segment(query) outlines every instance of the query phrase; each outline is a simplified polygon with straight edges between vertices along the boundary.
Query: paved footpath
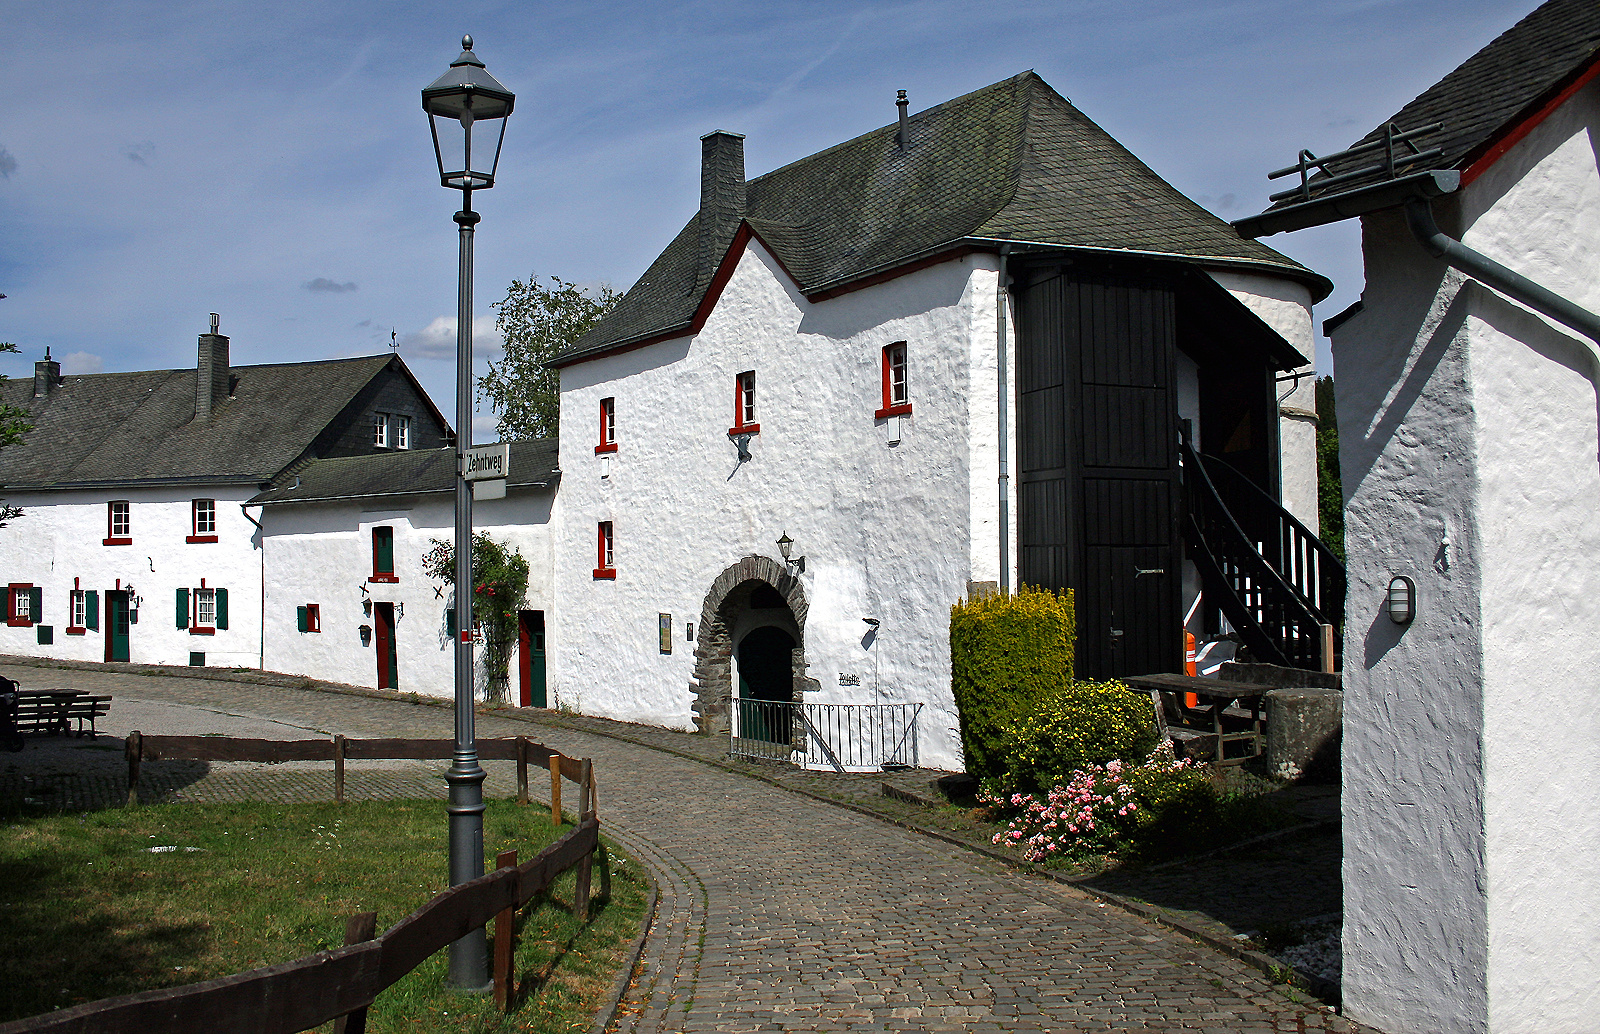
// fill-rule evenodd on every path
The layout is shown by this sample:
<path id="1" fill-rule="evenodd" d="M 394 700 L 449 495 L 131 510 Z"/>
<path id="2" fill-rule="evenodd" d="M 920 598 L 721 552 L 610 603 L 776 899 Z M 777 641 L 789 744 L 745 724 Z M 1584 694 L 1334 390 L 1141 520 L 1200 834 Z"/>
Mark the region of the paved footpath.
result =
<path id="1" fill-rule="evenodd" d="M 659 884 L 661 900 L 639 969 L 612 1029 L 620 1032 L 913 1031 L 1362 1031 L 1360 1026 L 1292 1000 L 1247 965 L 1061 884 L 1025 875 L 995 860 L 775 786 L 645 746 L 573 729 L 490 715 L 479 717 L 479 736 L 532 735 L 569 755 L 594 758 L 605 831 L 649 867 Z M 149 734 L 241 727 L 241 735 L 451 736 L 450 710 L 396 701 L 223 681 L 5 666 L 0 671 L 32 688 L 68 685 L 117 698 L 102 730 L 121 735 L 137 720 Z M 325 796 L 332 779 L 324 766 L 213 766 L 205 772 L 179 766 L 152 773 L 182 800 L 249 795 Z M 385 770 L 351 768 L 351 791 L 443 796 L 443 766 L 391 765 Z M 103 772 L 88 774 L 75 792 L 94 795 L 97 783 L 118 778 L 121 752 L 101 751 Z M 490 766 L 490 794 L 510 791 L 508 764 Z"/>

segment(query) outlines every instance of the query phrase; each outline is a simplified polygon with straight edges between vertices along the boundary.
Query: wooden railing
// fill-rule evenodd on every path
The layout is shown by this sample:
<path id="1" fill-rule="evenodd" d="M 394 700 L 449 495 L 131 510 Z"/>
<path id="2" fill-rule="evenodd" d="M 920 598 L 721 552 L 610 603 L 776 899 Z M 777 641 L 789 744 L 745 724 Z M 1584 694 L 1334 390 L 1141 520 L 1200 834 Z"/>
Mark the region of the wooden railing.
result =
<path id="1" fill-rule="evenodd" d="M 438 951 L 494 919 L 496 941 L 493 968 L 497 1004 L 508 1009 L 515 1001 L 512 973 L 514 913 L 550 887 L 560 875 L 575 867 L 574 910 L 581 922 L 589 917 L 592 865 L 600 854 L 601 898 L 610 897 L 610 870 L 599 835 L 592 761 L 569 758 L 520 736 L 514 740 L 479 740 L 480 757 L 520 760 L 519 799 L 526 804 L 526 760 L 547 757 L 555 786 L 553 816 L 559 824 L 559 779 L 564 775 L 580 783 L 579 825 L 520 866 L 513 851 L 500 854 L 495 871 L 442 892 L 377 938 L 375 912 L 348 917 L 344 946 L 286 962 L 194 984 L 111 998 L 0 1025 L 0 1034 L 200 1034 L 223 1030 L 241 1034 L 296 1034 L 335 1019 L 338 1034 L 365 1034 L 366 1011 L 381 993 Z M 127 740 L 131 782 L 137 779 L 138 761 L 163 759 L 272 761 L 328 759 L 327 742 L 246 740 L 209 737 L 142 737 L 136 732 Z M 347 740 L 341 737 L 345 757 L 438 759 L 449 754 L 453 740 Z"/>

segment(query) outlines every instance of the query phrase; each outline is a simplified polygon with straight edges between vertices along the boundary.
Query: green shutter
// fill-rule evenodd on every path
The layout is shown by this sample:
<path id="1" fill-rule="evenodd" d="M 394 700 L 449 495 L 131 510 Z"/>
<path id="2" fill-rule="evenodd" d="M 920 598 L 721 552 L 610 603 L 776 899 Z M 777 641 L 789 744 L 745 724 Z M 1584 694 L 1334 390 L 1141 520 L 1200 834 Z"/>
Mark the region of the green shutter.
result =
<path id="1" fill-rule="evenodd" d="M 393 544 L 393 531 L 391 527 L 373 528 L 374 570 L 374 575 L 388 575 L 394 573 Z"/>
<path id="2" fill-rule="evenodd" d="M 447 635 L 453 640 L 457 637 L 457 615 L 453 604 L 445 613 Z"/>
<path id="3" fill-rule="evenodd" d="M 190 611 L 189 604 L 189 589 L 179 587 L 176 591 L 176 627 L 186 630 L 189 626 Z"/>
<path id="4" fill-rule="evenodd" d="M 35 587 L 29 589 L 31 600 L 31 619 L 36 625 L 42 621 L 42 608 L 43 592 L 42 587 Z"/>
<path id="5" fill-rule="evenodd" d="M 302 633 L 308 632 L 309 628 L 308 617 L 308 608 L 304 605 L 297 607 L 297 621 L 298 631 Z"/>
<path id="6" fill-rule="evenodd" d="M 224 588 L 217 588 L 215 592 L 216 628 L 222 630 L 228 629 L 228 591 Z"/>
<path id="7" fill-rule="evenodd" d="M 99 595 L 97 591 L 90 590 L 85 592 L 85 612 L 86 628 L 90 630 L 99 630 Z"/>

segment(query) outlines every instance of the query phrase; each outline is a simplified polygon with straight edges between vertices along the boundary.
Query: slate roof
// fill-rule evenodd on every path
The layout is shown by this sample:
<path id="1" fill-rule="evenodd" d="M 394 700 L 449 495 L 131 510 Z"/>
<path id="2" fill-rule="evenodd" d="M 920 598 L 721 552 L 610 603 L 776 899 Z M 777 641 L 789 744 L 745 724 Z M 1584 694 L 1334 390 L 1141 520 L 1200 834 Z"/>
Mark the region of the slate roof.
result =
<path id="1" fill-rule="evenodd" d="M 1329 281 L 1261 243 L 1241 238 L 1232 227 L 1173 188 L 1030 70 L 910 117 L 910 148 L 897 145 L 898 124 L 886 126 L 746 182 L 746 221 L 809 296 L 815 296 L 968 243 L 992 248 L 1005 241 L 1176 259 L 1276 273 L 1308 284 L 1319 300 L 1331 290 Z M 604 321 L 553 361 L 560 366 L 614 348 L 690 329 L 712 274 L 700 267 L 697 212 Z M 719 259 L 733 241 L 737 224 L 726 225 L 713 252 Z"/>
<path id="2" fill-rule="evenodd" d="M 195 422 L 196 368 L 67 376 L 43 398 L 33 398 L 33 378 L 0 381 L 0 402 L 28 409 L 34 428 L 21 444 L 0 449 L 0 484 L 8 488 L 67 488 L 89 484 L 203 481 L 267 481 L 289 466 L 381 370 L 397 357 L 387 354 L 331 361 L 232 367 L 229 373 L 237 378 L 233 396 L 215 403 L 210 421 Z"/>
<path id="3" fill-rule="evenodd" d="M 1551 100 L 1600 58 L 1600 3 L 1595 0 L 1548 0 L 1351 146 L 1382 140 L 1387 126 L 1393 122 L 1403 131 L 1442 121 L 1442 130 L 1416 139 L 1419 148 L 1442 147 L 1441 155 L 1416 168 L 1465 170 L 1509 132 Z M 1334 173 L 1353 171 L 1376 160 L 1370 154 L 1331 165 Z M 1376 173 L 1338 185 L 1337 194 L 1382 181 L 1384 175 Z M 1299 202 L 1296 197 L 1272 206 L 1279 209 Z M 1321 177 L 1312 177 L 1312 190 Z"/>
<path id="4" fill-rule="evenodd" d="M 455 448 L 441 448 L 311 460 L 284 473 L 272 487 L 249 500 L 249 504 L 280 504 L 453 492 L 455 485 Z M 511 442 L 508 489 L 555 486 L 560 476 L 557 460 L 557 438 Z"/>

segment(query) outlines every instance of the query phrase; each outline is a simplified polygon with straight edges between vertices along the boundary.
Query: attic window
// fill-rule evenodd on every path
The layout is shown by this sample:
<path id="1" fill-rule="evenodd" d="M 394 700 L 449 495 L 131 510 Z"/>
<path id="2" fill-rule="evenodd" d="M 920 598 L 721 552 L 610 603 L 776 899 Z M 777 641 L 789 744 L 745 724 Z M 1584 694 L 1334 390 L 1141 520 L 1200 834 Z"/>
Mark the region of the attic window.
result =
<path id="1" fill-rule="evenodd" d="M 192 523 L 191 534 L 186 538 L 186 543 L 217 543 L 215 499 L 193 499 L 192 504 Z"/>
<path id="2" fill-rule="evenodd" d="M 875 412 L 875 418 L 882 419 L 910 414 L 912 410 L 909 394 L 907 343 L 902 341 L 889 344 L 883 348 L 881 364 L 882 394 L 882 407 Z"/>
<path id="3" fill-rule="evenodd" d="M 755 372 L 751 370 L 737 374 L 736 381 L 734 425 L 728 430 L 729 435 L 752 434 L 760 433 L 760 425 L 756 421 L 755 382 Z"/>
<path id="4" fill-rule="evenodd" d="M 107 546 L 131 544 L 131 510 L 129 501 L 109 501 L 108 505 L 108 533 L 102 544 Z"/>
<path id="5" fill-rule="evenodd" d="M 389 448 L 389 415 L 385 413 L 374 413 L 373 432 L 373 443 L 376 448 Z"/>
<path id="6" fill-rule="evenodd" d="M 397 414 L 394 418 L 394 435 L 395 449 L 406 450 L 411 448 L 411 437 L 410 433 L 411 417 Z"/>

